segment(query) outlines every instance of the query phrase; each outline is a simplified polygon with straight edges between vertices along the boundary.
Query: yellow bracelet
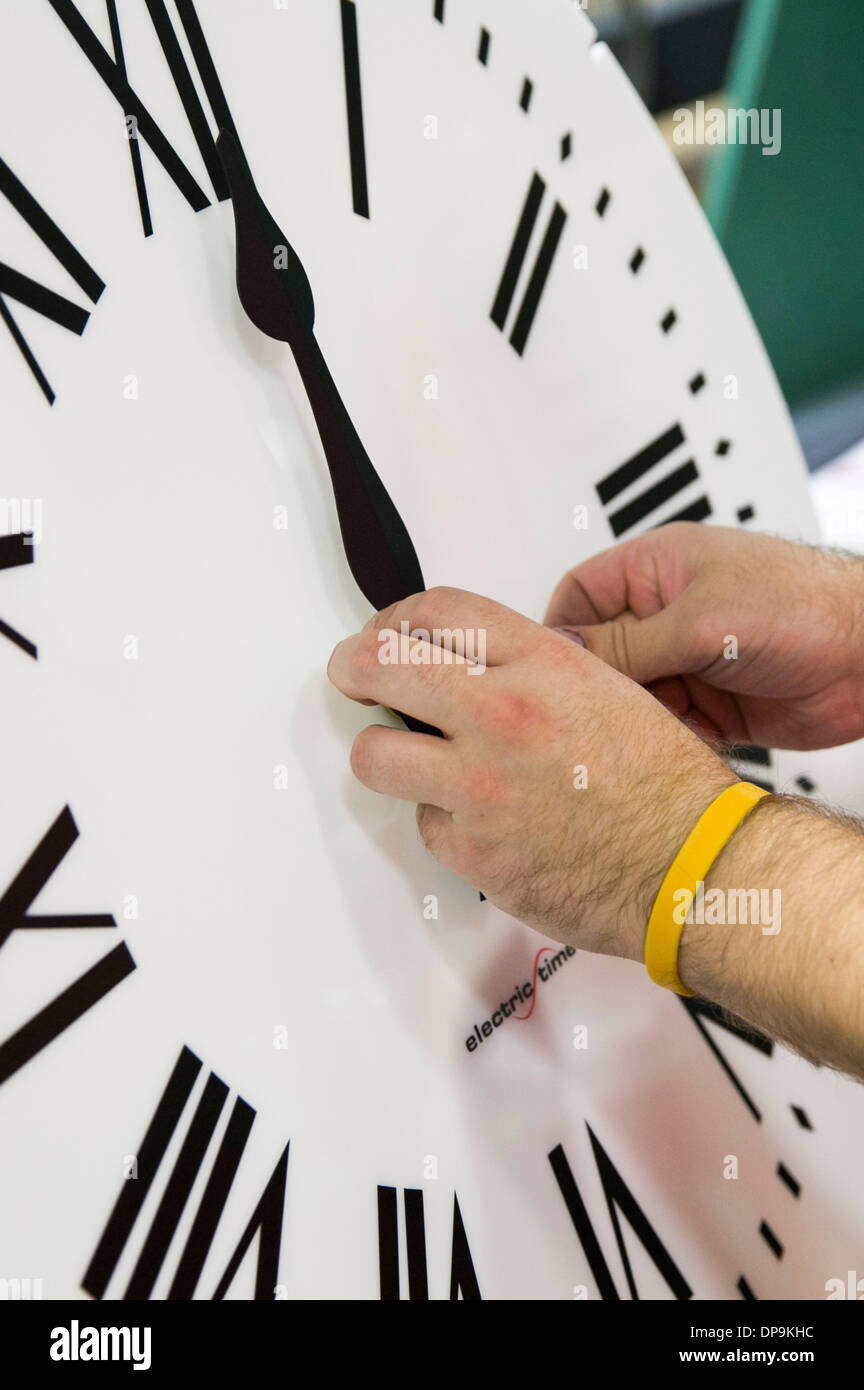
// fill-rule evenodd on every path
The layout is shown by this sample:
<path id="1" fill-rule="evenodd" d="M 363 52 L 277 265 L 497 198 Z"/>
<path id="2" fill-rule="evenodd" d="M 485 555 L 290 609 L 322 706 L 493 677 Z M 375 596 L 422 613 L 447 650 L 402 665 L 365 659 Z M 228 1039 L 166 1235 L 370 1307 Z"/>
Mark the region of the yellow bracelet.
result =
<path id="1" fill-rule="evenodd" d="M 676 921 L 675 895 L 685 890 L 695 899 L 698 884 L 704 881 L 707 873 L 734 832 L 758 801 L 769 794 L 765 789 L 748 782 L 737 782 L 723 791 L 709 806 L 697 822 L 673 862 L 658 892 L 650 915 L 645 942 L 645 963 L 649 976 L 656 983 L 689 998 L 693 994 L 683 986 L 678 973 L 678 956 L 686 916 L 679 911 L 682 921 Z"/>

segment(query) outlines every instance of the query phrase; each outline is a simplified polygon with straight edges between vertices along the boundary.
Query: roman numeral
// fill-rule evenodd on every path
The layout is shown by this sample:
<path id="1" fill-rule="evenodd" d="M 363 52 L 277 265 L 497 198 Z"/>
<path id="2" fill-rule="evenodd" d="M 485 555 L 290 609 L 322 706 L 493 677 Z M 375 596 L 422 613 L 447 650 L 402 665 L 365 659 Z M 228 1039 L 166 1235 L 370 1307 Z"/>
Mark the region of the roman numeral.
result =
<path id="1" fill-rule="evenodd" d="M 394 1187 L 378 1186 L 378 1201 L 380 1295 L 382 1300 L 396 1300 L 400 1299 L 399 1253 L 398 1190 Z M 404 1217 L 409 1289 L 408 1300 L 429 1300 L 423 1190 L 405 1188 L 404 1193 Z M 463 1300 L 481 1300 L 481 1295 L 457 1197 L 454 1193 L 451 1261 L 450 1300 L 457 1301 L 461 1293 Z"/>
<path id="2" fill-rule="evenodd" d="M 770 751 L 758 746 L 739 746 L 731 750 L 731 756 L 746 779 L 772 793 L 776 791 L 776 783 L 768 779 L 768 772 L 774 773 Z M 794 779 L 798 792 L 811 796 L 817 791 L 816 785 L 808 775 L 802 773 Z"/>
<path id="3" fill-rule="evenodd" d="M 732 750 L 731 755 L 735 761 L 742 765 L 741 769 L 746 779 L 772 793 L 776 790 L 775 784 L 767 779 L 767 775 L 771 768 L 771 755 L 769 750 L 756 746 L 739 746 Z"/>
<path id="4" fill-rule="evenodd" d="M 29 308 L 76 335 L 81 335 L 89 319 L 89 311 L 6 264 L 0 264 L 0 316 L 43 395 L 49 404 L 53 404 L 55 393 L 5 301 L 5 296 Z M 93 303 L 97 302 L 104 288 L 104 283 L 80 253 L 6 163 L 0 158 L 0 192 L 24 219 L 32 230 Z"/>
<path id="5" fill-rule="evenodd" d="M 0 1084 L 10 1077 L 93 1006 L 135 969 L 135 964 L 125 944 L 119 944 L 0 1046 Z M 111 914 L 34 915 L 29 910 L 35 899 L 49 881 L 77 838 L 79 833 L 68 805 L 61 812 L 0 899 L 0 947 L 16 929 L 101 928 L 117 926 Z"/>
<path id="6" fill-rule="evenodd" d="M 590 1127 L 586 1124 L 622 1264 L 624 1268 L 631 1299 L 638 1300 L 639 1296 L 622 1233 L 618 1212 L 622 1214 L 677 1300 L 686 1300 L 692 1297 L 692 1290 L 628 1187 Z M 548 1156 L 557 1182 L 602 1298 L 606 1300 L 619 1300 L 619 1294 L 577 1183 L 568 1162 L 562 1146 L 558 1145 Z"/>
<path id="7" fill-rule="evenodd" d="M 761 1122 L 761 1112 L 713 1038 L 704 1020 L 712 1022 L 743 1041 L 768 1058 L 773 1055 L 773 1041 L 743 1023 L 734 1021 L 717 1006 L 697 998 L 678 997 L 718 1062 L 757 1122 Z"/>
<path id="8" fill-rule="evenodd" d="M 0 537 L 0 570 L 18 567 L 32 563 L 34 559 L 33 534 L 21 532 Z M 33 658 L 37 658 L 37 649 L 35 645 L 0 618 L 0 633 Z"/>
<path id="9" fill-rule="evenodd" d="M 700 476 L 692 458 L 672 469 L 626 503 L 606 515 L 615 538 L 619 537 L 647 518 L 660 507 L 674 498 Z M 645 477 L 686 441 L 680 424 L 675 424 L 598 482 L 596 488 L 601 503 L 606 506 L 628 488 Z M 665 516 L 658 525 L 680 520 L 702 521 L 713 512 L 708 497 L 703 495 L 672 514 Z"/>
<path id="10" fill-rule="evenodd" d="M 352 0 L 341 0 L 341 17 L 344 72 L 349 148 L 354 213 L 369 219 L 369 209 L 360 74 L 356 7 Z"/>
<path id="11" fill-rule="evenodd" d="M 769 1058 L 773 1055 L 774 1044 L 771 1039 L 729 1016 L 719 1007 L 699 999 L 680 997 L 682 1003 L 725 1073 L 757 1122 L 761 1123 L 762 1115 L 758 1107 L 705 1025 L 705 1020 L 715 1023 Z M 757 1230 L 778 1260 L 782 1258 L 784 1246 L 764 1219 Z M 776 1174 L 795 1199 L 801 1194 L 801 1184 L 781 1160 L 777 1165 Z M 758 764 L 770 763 L 770 756 L 765 749 L 753 747 L 734 750 L 738 758 L 749 753 Z M 736 1286 L 742 1297 L 749 1300 L 757 1297 L 742 1274 Z M 805 1112 L 798 1107 L 791 1106 L 801 1127 L 813 1129 Z"/>
<path id="12" fill-rule="evenodd" d="M 34 851 L 0 899 L 0 947 L 4 944 L 13 930 L 19 929 L 95 928 L 116 927 L 116 922 L 112 914 L 34 915 L 27 910 L 46 885 L 78 837 L 79 833 L 70 809 L 67 805 L 59 814 Z"/>
<path id="13" fill-rule="evenodd" d="M 505 331 L 507 319 L 547 185 L 536 172 L 532 178 L 505 264 L 490 314 L 491 319 L 501 331 Z M 522 298 L 510 336 L 510 343 L 519 355 L 523 354 L 566 219 L 566 213 L 557 201 L 552 211 Z"/>
<path id="14" fill-rule="evenodd" d="M 199 212 L 210 205 L 208 198 L 128 81 L 115 0 L 107 0 L 114 57 L 105 49 L 72 0 L 48 0 L 54 11 L 123 110 L 132 145 L 142 137 L 192 209 Z M 146 0 L 148 11 L 189 124 L 217 198 L 222 202 L 229 197 L 228 187 L 206 115 L 163 0 Z M 177 11 L 217 128 L 228 128 L 240 141 L 192 0 L 176 0 Z M 140 153 L 132 151 L 132 163 L 144 233 L 150 235 L 152 224 Z"/>
<path id="15" fill-rule="evenodd" d="M 200 1059 L 184 1045 L 136 1154 L 137 1172 L 124 1183 L 84 1277 L 81 1287 L 95 1298 L 102 1298 L 132 1231 L 186 1105 L 191 1096 L 202 1067 Z M 123 1298 L 130 1301 L 150 1298 L 229 1093 L 228 1086 L 211 1071 L 201 1093 L 145 1239 Z M 168 1300 L 187 1300 L 193 1297 L 220 1221 L 257 1112 L 237 1096 L 167 1295 Z M 229 1262 L 214 1289 L 212 1300 L 223 1300 L 254 1238 L 258 1234 L 258 1253 L 254 1299 L 261 1301 L 274 1300 L 277 1285 L 289 1150 L 286 1144 Z"/>

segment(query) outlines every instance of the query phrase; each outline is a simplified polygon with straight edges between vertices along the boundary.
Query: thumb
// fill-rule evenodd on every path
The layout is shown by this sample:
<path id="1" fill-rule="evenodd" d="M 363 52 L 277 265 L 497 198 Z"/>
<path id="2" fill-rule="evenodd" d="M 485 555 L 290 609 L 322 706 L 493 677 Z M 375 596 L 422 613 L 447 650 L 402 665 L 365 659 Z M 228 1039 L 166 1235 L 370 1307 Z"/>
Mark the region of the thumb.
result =
<path id="1" fill-rule="evenodd" d="M 658 613 L 643 619 L 626 616 L 600 624 L 558 629 L 572 640 L 579 640 L 591 653 L 642 686 L 658 679 L 694 672 L 704 666 L 704 657 L 697 649 L 691 625 L 686 619 L 686 613 L 674 602 Z"/>

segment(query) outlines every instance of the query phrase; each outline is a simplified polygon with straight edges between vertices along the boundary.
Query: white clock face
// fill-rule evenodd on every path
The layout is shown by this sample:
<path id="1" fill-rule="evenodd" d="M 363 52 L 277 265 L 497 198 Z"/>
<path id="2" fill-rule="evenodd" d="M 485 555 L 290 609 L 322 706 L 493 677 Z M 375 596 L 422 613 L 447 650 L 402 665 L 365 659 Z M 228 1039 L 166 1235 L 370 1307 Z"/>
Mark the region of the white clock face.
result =
<path id="1" fill-rule="evenodd" d="M 853 1263 L 864 1226 L 852 1160 L 864 1126 L 861 1093 L 655 989 L 636 965 L 564 952 L 494 909 L 428 857 L 409 806 L 376 797 L 351 779 L 347 750 L 372 712 L 346 704 L 323 676 L 331 647 L 370 615 L 345 562 L 326 465 L 290 349 L 263 337 L 242 313 L 234 283 L 234 223 L 212 137 L 232 120 L 263 197 L 303 261 L 315 294 L 317 338 L 367 451 L 412 536 L 426 580 L 484 592 L 537 618 L 562 571 L 610 542 L 678 515 L 814 537 L 802 464 L 776 385 L 733 281 L 685 184 L 628 84 L 579 8 L 564 0 L 482 6 L 472 0 L 292 0 L 283 6 L 212 0 L 168 4 L 2 0 L 0 356 L 7 539 L 0 538 L 0 647 L 5 735 L 0 858 L 1 1278 L 41 1280 L 45 1297 L 418 1298 L 813 1298 Z M 206 122 L 199 146 L 179 92 L 188 82 Z M 119 86 L 118 34 L 131 93 Z"/>

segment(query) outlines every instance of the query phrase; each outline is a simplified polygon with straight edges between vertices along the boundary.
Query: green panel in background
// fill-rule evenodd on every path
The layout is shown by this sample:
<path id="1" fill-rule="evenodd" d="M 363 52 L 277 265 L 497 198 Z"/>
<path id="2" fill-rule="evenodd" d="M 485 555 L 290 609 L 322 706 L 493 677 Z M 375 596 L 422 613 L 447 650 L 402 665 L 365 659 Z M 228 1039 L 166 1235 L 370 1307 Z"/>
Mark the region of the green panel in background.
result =
<path id="1" fill-rule="evenodd" d="M 730 145 L 716 150 L 706 190 L 705 207 L 747 300 L 790 405 L 797 407 L 864 377 L 864 0 L 750 0 L 741 22 L 728 85 L 730 107 L 780 108 L 782 142 L 779 154 L 765 157 L 757 145 Z"/>

